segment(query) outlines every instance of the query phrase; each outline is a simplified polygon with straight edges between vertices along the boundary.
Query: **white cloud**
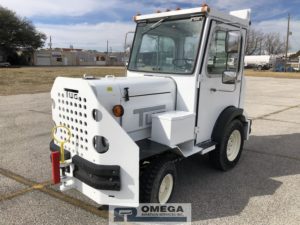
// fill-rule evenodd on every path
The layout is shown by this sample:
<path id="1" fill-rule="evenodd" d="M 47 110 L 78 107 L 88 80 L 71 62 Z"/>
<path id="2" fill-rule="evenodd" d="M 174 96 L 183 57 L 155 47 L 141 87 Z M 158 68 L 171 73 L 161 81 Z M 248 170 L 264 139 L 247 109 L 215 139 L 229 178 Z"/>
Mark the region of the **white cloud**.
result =
<path id="1" fill-rule="evenodd" d="M 118 5 L 119 0 L 106 1 L 103 4 L 103 1 L 91 0 L 0 0 L 0 5 L 6 7 L 15 11 L 19 15 L 27 17 L 38 16 L 51 16 L 55 15 L 72 16 L 82 16 L 86 14 L 94 11 L 99 10 L 103 11 Z"/>
<path id="2" fill-rule="evenodd" d="M 112 47 L 112 51 L 123 51 L 124 47 L 125 34 L 129 31 L 134 31 L 135 25 L 134 23 L 108 22 L 104 23 L 99 23 L 94 25 L 88 24 L 64 25 L 38 24 L 36 23 L 37 29 L 47 34 L 48 38 L 51 34 L 52 37 L 53 47 L 68 47 L 72 44 L 75 48 L 92 49 L 102 51 L 106 51 L 106 43 L 109 39 L 109 47 Z"/>
<path id="3" fill-rule="evenodd" d="M 260 1 L 237 0 L 209 0 L 207 1 L 210 6 L 215 7 L 219 9 L 226 10 L 233 10 L 247 8 L 251 8 L 255 7 L 260 4 L 262 4 L 258 2 Z"/>
<path id="4" fill-rule="evenodd" d="M 114 51 L 122 51 L 126 32 L 130 31 L 134 31 L 135 25 L 133 22 L 124 23 L 120 22 L 106 22 L 104 23 L 99 23 L 94 25 L 88 24 L 62 25 L 41 24 L 37 24 L 37 29 L 47 34 L 48 38 L 51 34 L 53 41 L 53 47 L 67 47 L 72 44 L 76 48 L 92 49 L 96 49 L 102 51 L 106 50 L 106 41 L 109 40 L 109 46 L 111 46 Z M 286 33 L 287 21 L 283 19 L 281 20 L 271 20 L 259 22 L 252 25 L 253 28 L 260 30 L 266 33 L 271 32 L 279 32 L 284 40 L 286 37 Z M 296 28 L 300 27 L 300 20 L 291 20 L 291 30 L 294 34 L 290 37 L 291 51 L 296 51 L 300 50 L 300 30 Z"/>
<path id="5" fill-rule="evenodd" d="M 120 14 L 126 12 L 138 11 L 144 13 L 152 12 L 159 8 L 162 10 L 169 8 L 175 8 L 183 4 L 189 4 L 194 7 L 199 6 L 203 3 L 198 0 L 151 0 L 153 1 L 145 0 L 112 0 L 108 1 L 94 0 L 0 0 L 0 5 L 16 11 L 18 15 L 27 17 L 40 16 L 44 17 L 59 16 L 83 16 L 88 13 L 97 12 L 109 12 L 112 14 Z M 277 8 L 276 3 L 282 0 L 263 0 L 259 1 L 239 0 L 207 0 L 206 2 L 212 7 L 223 11 L 227 11 L 246 8 L 250 8 L 255 9 L 255 14 L 258 14 L 259 19 L 263 19 L 263 15 L 266 16 L 264 9 L 266 5 L 272 5 L 272 7 L 268 8 L 268 15 L 275 15 L 287 9 Z"/>
<path id="6" fill-rule="evenodd" d="M 252 25 L 253 28 L 258 29 L 264 32 L 264 33 L 273 32 L 280 33 L 280 34 L 284 40 L 286 40 L 287 28 L 287 19 L 281 19 L 279 20 L 269 20 L 256 23 Z M 290 47 L 291 45 L 290 51 L 296 51 L 300 50 L 300 41 L 299 43 L 300 37 L 300 29 L 299 31 L 300 24 L 300 20 L 294 20 L 292 19 L 290 23 L 290 29 L 292 32 L 292 36 L 290 36 Z"/>
<path id="7" fill-rule="evenodd" d="M 134 29 L 134 24 L 129 22 L 127 23 L 117 22 L 124 18 L 122 15 L 131 15 L 137 12 L 146 13 L 153 12 L 157 9 L 175 8 L 182 3 L 192 4 L 194 6 L 200 6 L 202 2 L 198 0 L 154 0 L 150 1 L 146 0 L 112 0 L 108 1 L 94 0 L 0 0 L 0 5 L 16 11 L 18 15 L 29 17 L 39 16 L 46 17 L 51 21 L 51 17 L 60 16 L 84 16 L 89 13 L 99 13 L 99 22 L 102 20 L 101 12 L 109 12 L 113 21 L 105 23 L 100 23 L 94 25 L 88 24 L 62 25 L 40 24 L 36 24 L 37 28 L 48 35 L 53 37 L 54 46 L 61 47 L 66 47 L 71 44 L 79 48 L 104 50 L 106 46 L 106 40 L 109 40 L 113 50 L 119 50 L 123 48 L 124 37 L 126 32 Z M 263 0 L 259 1 L 239 0 L 207 0 L 206 2 L 212 7 L 223 11 L 227 11 L 246 8 L 252 8 L 255 19 L 263 21 L 253 23 L 252 27 L 260 29 L 265 32 L 280 32 L 284 39 L 286 35 L 286 19 L 272 20 L 267 19 L 283 13 L 287 9 L 277 8 L 276 3 L 282 0 Z M 300 49 L 300 30 L 295 28 L 300 27 L 300 20 L 291 21 L 291 30 L 294 32 L 291 38 L 292 51 Z M 273 5 L 265 11 L 264 5 Z"/>
<path id="8" fill-rule="evenodd" d="M 132 11 L 144 13 L 149 12 L 153 12 L 157 9 L 158 5 L 163 9 L 171 7 L 175 8 L 181 3 L 186 3 L 186 0 L 160 0 L 146 1 L 134 0 L 130 1 L 118 0 L 103 1 L 99 0 L 0 0 L 0 5 L 1 5 L 15 11 L 19 15 L 25 17 L 42 16 L 40 17 L 61 16 L 83 16 L 88 13 L 99 12 L 109 12 L 112 14 L 119 14 L 127 11 L 131 12 Z M 190 3 L 192 4 L 198 2 L 198 0 L 191 0 Z"/>
<path id="9" fill-rule="evenodd" d="M 280 3 L 282 3 L 282 0 L 262 0 L 258 1 L 240 0 L 207 0 L 208 4 L 213 8 L 219 9 L 219 10 L 227 12 L 235 10 L 246 9 L 251 9 L 251 19 L 255 21 L 261 21 L 270 19 L 285 14 L 290 10 L 291 5 L 287 5 L 286 7 L 282 7 Z"/>
<path id="10" fill-rule="evenodd" d="M 18 15 L 26 17 L 41 16 L 47 17 L 55 15 L 58 16 L 83 16 L 88 13 L 95 12 L 111 12 L 113 15 L 115 10 L 119 11 L 117 13 L 121 13 L 125 11 L 138 11 L 142 13 L 153 12 L 158 9 L 163 10 L 169 8 L 175 8 L 179 6 L 183 3 L 187 3 L 191 4 L 195 6 L 200 6 L 202 3 L 197 0 L 191 0 L 188 2 L 185 0 L 151 0 L 153 1 L 145 0 L 112 0 L 108 1 L 94 0 L 0 0 L 0 5 L 1 5 L 17 12 Z"/>

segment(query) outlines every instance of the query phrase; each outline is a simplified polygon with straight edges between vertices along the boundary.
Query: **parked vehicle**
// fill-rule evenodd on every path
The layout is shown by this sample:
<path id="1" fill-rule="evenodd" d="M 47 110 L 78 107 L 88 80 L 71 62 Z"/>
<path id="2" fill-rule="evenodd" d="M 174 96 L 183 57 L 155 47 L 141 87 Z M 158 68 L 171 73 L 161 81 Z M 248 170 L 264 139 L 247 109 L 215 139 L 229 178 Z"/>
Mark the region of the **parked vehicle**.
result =
<path id="1" fill-rule="evenodd" d="M 8 67 L 12 65 L 8 62 L 0 62 L 0 67 Z"/>
<path id="2" fill-rule="evenodd" d="M 244 65 L 245 67 L 249 67 L 254 68 L 258 70 L 268 70 L 273 67 L 272 66 L 274 59 L 271 55 L 253 55 L 249 56 L 245 56 Z"/>
<path id="3" fill-rule="evenodd" d="M 243 71 L 246 35 L 250 25 L 250 10 L 245 10 L 230 12 L 230 15 L 212 10 L 206 4 L 204 7 L 135 16 L 137 25 L 126 77 L 116 77 L 109 75 L 104 78 L 96 78 L 92 76 L 85 76 L 81 79 L 60 77 L 55 80 L 51 93 L 52 103 L 52 117 L 56 125 L 53 131 L 53 139 L 50 144 L 52 162 L 53 182 L 59 183 L 62 192 L 73 187 L 99 204 L 127 206 L 136 206 L 141 202 L 165 203 L 169 201 L 176 185 L 177 180 L 175 163 L 194 154 L 208 154 L 213 165 L 220 170 L 226 171 L 235 167 L 241 157 L 244 141 L 249 139 L 251 123 L 244 110 L 245 81 Z"/>

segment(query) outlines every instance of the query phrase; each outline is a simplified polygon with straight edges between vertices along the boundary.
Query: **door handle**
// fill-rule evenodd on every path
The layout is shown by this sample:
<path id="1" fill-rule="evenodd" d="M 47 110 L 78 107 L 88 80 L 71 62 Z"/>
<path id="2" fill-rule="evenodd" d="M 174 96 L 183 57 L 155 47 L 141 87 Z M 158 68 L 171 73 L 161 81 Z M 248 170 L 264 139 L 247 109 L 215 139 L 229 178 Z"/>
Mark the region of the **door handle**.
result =
<path id="1" fill-rule="evenodd" d="M 242 80 L 236 80 L 236 82 L 234 84 L 234 89 L 232 90 L 226 90 L 222 89 L 210 88 L 210 91 L 213 92 L 218 92 L 216 91 L 225 92 L 235 92 L 237 88 L 237 84 L 242 82 L 240 81 Z"/>

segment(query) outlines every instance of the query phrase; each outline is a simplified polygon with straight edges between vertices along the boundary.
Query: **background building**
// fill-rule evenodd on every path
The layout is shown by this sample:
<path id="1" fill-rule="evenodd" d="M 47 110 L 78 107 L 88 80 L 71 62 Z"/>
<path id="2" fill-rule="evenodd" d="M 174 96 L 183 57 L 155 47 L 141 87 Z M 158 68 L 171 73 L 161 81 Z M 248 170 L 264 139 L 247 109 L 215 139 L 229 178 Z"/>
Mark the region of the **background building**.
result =
<path id="1" fill-rule="evenodd" d="M 58 48 L 54 49 L 43 49 L 35 51 L 34 56 L 33 64 L 36 66 L 100 66 L 111 65 L 118 66 L 125 65 L 124 55 L 125 54 L 121 52 L 117 53 L 109 53 L 109 54 L 101 52 L 93 51 L 85 51 L 81 49 L 63 48 Z"/>

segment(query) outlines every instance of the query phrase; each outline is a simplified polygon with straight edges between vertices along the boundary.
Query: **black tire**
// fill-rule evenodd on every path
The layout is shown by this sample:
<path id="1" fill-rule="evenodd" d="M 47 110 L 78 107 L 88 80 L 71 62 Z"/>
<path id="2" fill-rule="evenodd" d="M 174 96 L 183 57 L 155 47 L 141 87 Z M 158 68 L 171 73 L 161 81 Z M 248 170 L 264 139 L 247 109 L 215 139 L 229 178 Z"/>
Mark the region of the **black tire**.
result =
<path id="1" fill-rule="evenodd" d="M 168 159 L 154 159 L 142 172 L 141 170 L 140 181 L 140 202 L 143 203 L 160 203 L 159 200 L 159 191 L 161 183 L 163 179 L 167 174 L 171 174 L 173 178 L 173 186 L 171 194 L 167 202 L 171 199 L 176 185 L 177 175 L 175 164 L 175 163 L 171 161 Z"/>
<path id="2" fill-rule="evenodd" d="M 263 68 L 260 64 L 257 68 L 260 72 Z"/>
<path id="3" fill-rule="evenodd" d="M 217 140 L 217 144 L 215 150 L 209 153 L 209 158 L 211 162 L 214 167 L 221 170 L 226 171 L 235 167 L 239 160 L 241 155 L 244 143 L 244 131 L 242 122 L 239 120 L 235 119 L 227 126 L 223 132 L 223 134 L 217 136 L 221 137 L 221 140 Z M 230 135 L 236 130 L 240 133 L 241 137 L 241 139 L 239 151 L 235 159 L 231 161 L 228 159 L 227 152 L 227 147 Z"/>

